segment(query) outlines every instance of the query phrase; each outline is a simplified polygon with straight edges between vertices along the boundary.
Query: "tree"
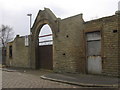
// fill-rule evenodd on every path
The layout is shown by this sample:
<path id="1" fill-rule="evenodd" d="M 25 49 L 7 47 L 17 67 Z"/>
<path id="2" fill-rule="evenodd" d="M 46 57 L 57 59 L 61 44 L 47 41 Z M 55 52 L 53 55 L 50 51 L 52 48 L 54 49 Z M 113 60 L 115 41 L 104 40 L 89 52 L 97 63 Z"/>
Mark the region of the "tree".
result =
<path id="1" fill-rule="evenodd" d="M 6 65 L 6 47 L 7 43 L 11 41 L 12 39 L 13 41 L 14 34 L 13 29 L 9 26 L 5 25 L 1 25 L 0 30 L 0 43 L 2 47 L 2 65 Z"/>
<path id="2" fill-rule="evenodd" d="M 7 43 L 11 41 L 12 39 L 13 41 L 14 34 L 13 29 L 9 26 L 5 25 L 1 25 L 0 32 L 0 41 L 2 45 L 2 47 L 6 47 Z"/>

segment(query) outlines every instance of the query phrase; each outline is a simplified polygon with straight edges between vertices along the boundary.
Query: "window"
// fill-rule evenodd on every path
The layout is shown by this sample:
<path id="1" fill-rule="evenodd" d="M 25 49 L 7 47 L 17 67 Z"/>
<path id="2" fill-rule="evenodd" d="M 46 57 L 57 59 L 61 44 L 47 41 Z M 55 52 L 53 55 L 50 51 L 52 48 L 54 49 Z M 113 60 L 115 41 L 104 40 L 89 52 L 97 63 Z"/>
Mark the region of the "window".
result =
<path id="1" fill-rule="evenodd" d="M 9 58 L 12 58 L 12 46 L 9 46 Z"/>

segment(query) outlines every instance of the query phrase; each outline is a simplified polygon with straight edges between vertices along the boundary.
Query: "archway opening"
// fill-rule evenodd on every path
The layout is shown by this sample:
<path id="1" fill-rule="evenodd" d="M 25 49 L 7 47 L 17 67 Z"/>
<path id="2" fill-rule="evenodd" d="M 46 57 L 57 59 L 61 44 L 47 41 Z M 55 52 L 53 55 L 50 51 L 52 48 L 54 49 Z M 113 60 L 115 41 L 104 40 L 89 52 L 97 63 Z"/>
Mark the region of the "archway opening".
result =
<path id="1" fill-rule="evenodd" d="M 38 53 L 38 57 L 39 61 L 38 60 L 39 64 L 39 69 L 45 69 L 52 70 L 53 68 L 53 42 L 52 31 L 49 25 L 47 24 L 45 24 L 41 29 L 39 35 L 38 40 L 39 38 L 39 48 L 37 49 L 39 49 Z"/>

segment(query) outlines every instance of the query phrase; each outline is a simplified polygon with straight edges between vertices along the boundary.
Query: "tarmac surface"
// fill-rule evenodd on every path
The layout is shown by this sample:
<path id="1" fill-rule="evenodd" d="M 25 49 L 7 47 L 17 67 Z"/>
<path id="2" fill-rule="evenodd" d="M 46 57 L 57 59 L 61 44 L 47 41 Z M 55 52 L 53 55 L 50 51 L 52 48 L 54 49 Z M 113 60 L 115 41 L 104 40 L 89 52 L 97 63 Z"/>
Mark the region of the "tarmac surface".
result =
<path id="1" fill-rule="evenodd" d="M 87 87 L 118 87 L 118 84 L 120 79 L 113 77 L 100 76 L 96 75 L 90 75 L 76 74 L 47 74 L 40 77 L 47 80 L 59 81 L 57 82 L 62 82 L 70 84 L 82 86 Z"/>
<path id="2" fill-rule="evenodd" d="M 119 82 L 120 78 L 104 76 L 96 75 L 92 75 L 76 74 L 71 74 L 65 73 L 67 74 L 61 74 L 55 73 L 51 71 L 41 70 L 31 70 L 27 69 L 29 70 L 12 69 L 4 68 L 3 70 L 2 68 L 3 74 L 3 85 L 1 86 L 6 87 L 16 87 L 18 88 L 23 87 L 27 87 L 31 88 L 29 87 L 42 88 L 40 87 L 45 88 L 72 88 L 89 87 L 101 87 L 118 88 L 119 86 Z M 8 84 L 11 83 L 13 84 Z M 20 85 L 22 84 L 23 86 Z M 15 83 L 14 81 L 15 79 Z M 17 83 L 19 84 L 16 84 Z"/>

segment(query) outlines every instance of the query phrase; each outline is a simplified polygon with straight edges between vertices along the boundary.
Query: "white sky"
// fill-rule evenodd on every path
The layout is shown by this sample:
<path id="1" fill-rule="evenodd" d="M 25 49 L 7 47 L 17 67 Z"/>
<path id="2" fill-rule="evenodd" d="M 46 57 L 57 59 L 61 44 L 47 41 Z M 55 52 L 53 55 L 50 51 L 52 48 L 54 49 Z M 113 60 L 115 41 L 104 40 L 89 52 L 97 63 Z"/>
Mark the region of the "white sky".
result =
<path id="1" fill-rule="evenodd" d="M 0 25 L 2 24 L 11 26 L 15 32 L 15 34 L 26 35 L 30 34 L 29 33 L 29 17 L 26 15 L 29 13 L 33 14 L 32 15 L 32 23 L 33 23 L 36 16 L 39 10 L 43 10 L 45 8 L 43 7 L 50 8 L 56 16 L 62 18 L 62 19 L 65 18 L 76 15 L 77 14 L 83 13 L 83 17 L 85 21 L 86 21 L 97 18 L 108 16 L 115 14 L 115 10 L 116 12 L 118 9 L 118 4 L 119 0 L 0 0 Z"/>

